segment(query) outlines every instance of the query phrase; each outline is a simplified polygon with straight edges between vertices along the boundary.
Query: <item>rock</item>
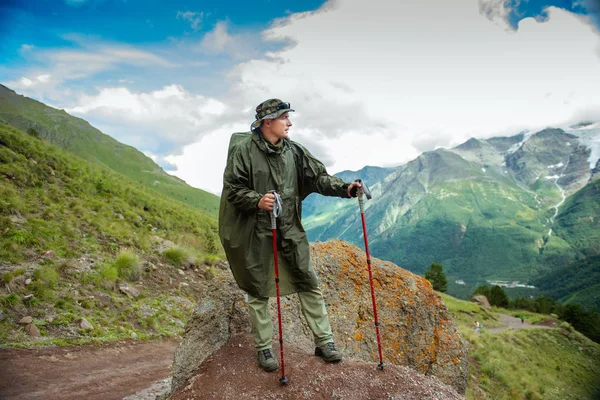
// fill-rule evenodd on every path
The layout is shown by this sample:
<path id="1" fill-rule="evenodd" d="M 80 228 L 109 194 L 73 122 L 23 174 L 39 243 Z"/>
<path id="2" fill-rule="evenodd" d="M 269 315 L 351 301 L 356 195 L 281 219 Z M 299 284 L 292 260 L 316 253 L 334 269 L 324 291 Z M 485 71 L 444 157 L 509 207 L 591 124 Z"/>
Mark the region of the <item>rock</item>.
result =
<path id="1" fill-rule="evenodd" d="M 13 215 L 10 215 L 9 218 L 13 223 L 19 224 L 23 224 L 27 222 L 27 219 L 23 218 L 19 212 L 15 210 L 14 212 L 13 210 Z"/>
<path id="2" fill-rule="evenodd" d="M 229 285 L 224 285 L 218 283 L 206 291 L 207 295 L 194 311 L 192 318 L 188 320 L 184 336 L 174 355 L 172 389 L 174 391 L 181 386 L 189 379 L 200 364 L 209 356 L 224 345 L 232 334 L 248 328 L 246 309 L 243 305 L 242 292 Z M 232 300 L 235 305 L 237 301 L 242 303 L 232 308 Z M 237 292 L 234 296 L 230 291 Z M 223 310 L 231 310 L 224 313 Z"/>
<path id="3" fill-rule="evenodd" d="M 135 340 L 139 337 L 138 336 L 136 332 L 131 332 L 131 338 Z"/>
<path id="4" fill-rule="evenodd" d="M 27 325 L 32 323 L 33 319 L 31 316 L 26 316 L 22 318 L 21 318 L 18 323 L 23 325 Z"/>
<path id="5" fill-rule="evenodd" d="M 229 269 L 229 265 L 227 261 L 220 261 L 217 265 L 218 268 L 222 270 L 227 270 Z"/>
<path id="6" fill-rule="evenodd" d="M 486 296 L 484 295 L 477 294 L 477 295 L 472 296 L 471 301 L 477 304 L 483 308 L 491 311 L 491 306 Z"/>
<path id="7" fill-rule="evenodd" d="M 373 259 L 372 264 L 379 318 L 384 362 L 390 364 L 405 365 L 423 374 L 435 376 L 461 393 L 465 394 L 468 375 L 468 362 L 467 345 L 460 333 L 457 325 L 440 297 L 432 288 L 428 281 L 389 262 Z M 378 348 L 373 325 L 373 316 L 368 273 L 365 254 L 358 248 L 342 241 L 333 240 L 311 246 L 311 259 L 319 276 L 337 346 L 346 358 L 352 358 L 372 362 L 378 361 Z M 249 329 L 247 310 L 243 294 L 237 287 L 230 274 L 220 274 L 210 281 L 205 296 L 186 325 L 184 337 L 175 354 L 173 369 L 173 391 L 186 382 L 200 363 L 221 346 L 235 333 Z M 314 349 L 312 334 L 303 316 L 297 296 L 282 297 L 283 323 L 287 341 L 310 354 Z M 276 328 L 276 301 L 270 301 L 270 310 Z"/>
<path id="8" fill-rule="evenodd" d="M 28 324 L 25 329 L 30 336 L 35 337 L 40 337 L 41 335 L 41 334 L 37 326 L 33 324 Z"/>
<path id="9" fill-rule="evenodd" d="M 137 298 L 140 294 L 139 290 L 134 287 L 127 285 L 119 285 L 119 291 L 131 298 Z"/>
<path id="10" fill-rule="evenodd" d="M 25 295 L 22 300 L 24 301 L 22 302 L 28 302 L 32 300 L 34 296 L 33 294 L 27 294 L 29 295 Z"/>
<path id="11" fill-rule="evenodd" d="M 80 323 L 80 328 L 84 330 L 91 329 L 93 329 L 94 328 L 92 324 L 84 318 L 81 318 Z"/>
<path id="12" fill-rule="evenodd" d="M 32 280 L 33 279 L 27 278 L 24 283 L 26 286 L 30 284 L 31 284 Z"/>
<path id="13" fill-rule="evenodd" d="M 177 271 L 179 275 L 180 275 L 184 276 L 185 274 L 185 273 L 182 269 L 178 269 Z"/>
<path id="14" fill-rule="evenodd" d="M 4 321 L 6 317 L 6 316 L 3 310 L 0 310 L 0 322 Z"/>
<path id="15" fill-rule="evenodd" d="M 52 250 L 49 250 L 45 252 L 43 257 L 46 259 L 53 259 L 57 257 L 57 256 L 56 252 Z"/>
<path id="16" fill-rule="evenodd" d="M 155 310 L 150 306 L 146 304 L 145 304 L 141 306 L 139 310 L 140 315 L 145 318 L 149 317 L 155 314 L 156 310 Z"/>
<path id="17" fill-rule="evenodd" d="M 212 268 L 208 268 L 204 273 L 204 277 L 205 279 L 210 281 L 210 280 L 214 279 L 216 275 L 216 271 Z"/>

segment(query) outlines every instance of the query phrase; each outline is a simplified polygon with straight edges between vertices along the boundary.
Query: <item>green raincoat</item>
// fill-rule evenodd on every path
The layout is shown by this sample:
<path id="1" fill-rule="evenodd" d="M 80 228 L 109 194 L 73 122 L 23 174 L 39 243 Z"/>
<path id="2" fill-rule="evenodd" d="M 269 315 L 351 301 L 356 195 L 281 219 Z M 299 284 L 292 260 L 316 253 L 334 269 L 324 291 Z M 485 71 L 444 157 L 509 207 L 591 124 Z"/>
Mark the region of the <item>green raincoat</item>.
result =
<path id="1" fill-rule="evenodd" d="M 270 212 L 258 208 L 259 201 L 268 191 L 275 190 L 282 198 L 282 214 L 277 220 L 277 232 L 280 284 L 281 295 L 311 290 L 318 286 L 318 278 L 310 262 L 308 241 L 301 223 L 301 202 L 305 197 L 314 192 L 330 196 L 347 197 L 347 184 L 337 177 L 328 175 L 323 164 L 315 158 L 302 146 L 286 138 L 281 147 L 276 150 L 267 145 L 259 131 L 233 134 L 230 143 L 219 213 L 219 232 L 234 278 L 241 289 L 256 297 L 275 297 L 273 249 Z"/>

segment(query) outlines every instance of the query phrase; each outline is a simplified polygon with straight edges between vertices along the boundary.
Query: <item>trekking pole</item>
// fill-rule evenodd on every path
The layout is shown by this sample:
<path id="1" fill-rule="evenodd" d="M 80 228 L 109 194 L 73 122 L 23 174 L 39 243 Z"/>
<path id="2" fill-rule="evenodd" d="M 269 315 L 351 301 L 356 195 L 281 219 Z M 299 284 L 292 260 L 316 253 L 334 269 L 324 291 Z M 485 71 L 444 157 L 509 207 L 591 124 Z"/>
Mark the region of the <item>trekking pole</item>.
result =
<path id="1" fill-rule="evenodd" d="M 372 302 L 374 314 L 374 322 L 376 333 L 378 347 L 379 359 L 380 362 L 378 366 L 380 370 L 384 369 L 381 344 L 378 318 L 375 294 L 373 282 L 370 253 L 369 252 L 367 232 L 364 211 L 364 205 L 363 194 L 367 196 L 367 200 L 372 198 L 371 194 L 367 186 L 359 179 L 354 181 L 360 183 L 362 187 L 358 189 L 357 196 L 361 215 L 363 232 L 367 261 Z"/>
<path id="2" fill-rule="evenodd" d="M 280 382 L 284 385 L 288 383 L 288 380 L 285 375 L 284 356 L 284 348 L 282 330 L 282 324 L 280 298 L 279 277 L 277 247 L 276 218 L 280 216 L 282 211 L 282 205 L 280 196 L 273 190 L 269 192 L 275 196 L 275 200 L 271 214 L 271 227 L 273 239 L 273 252 L 274 256 L 275 278 L 277 301 L 278 327 L 279 333 L 280 354 L 281 364 L 281 375 Z"/>

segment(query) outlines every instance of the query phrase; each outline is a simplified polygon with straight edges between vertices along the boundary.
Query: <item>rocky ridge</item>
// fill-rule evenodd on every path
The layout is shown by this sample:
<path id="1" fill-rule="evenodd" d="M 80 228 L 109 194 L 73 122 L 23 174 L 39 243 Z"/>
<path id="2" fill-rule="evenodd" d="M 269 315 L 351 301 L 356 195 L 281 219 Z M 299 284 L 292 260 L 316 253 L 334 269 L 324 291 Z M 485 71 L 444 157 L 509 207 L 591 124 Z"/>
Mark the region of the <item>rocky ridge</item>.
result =
<path id="1" fill-rule="evenodd" d="M 428 281 L 404 270 L 391 263 L 373 259 L 372 263 L 385 363 L 406 366 L 424 375 L 433 375 L 460 393 L 466 391 L 468 358 L 466 344 L 442 300 L 431 287 Z M 311 254 L 313 264 L 320 278 L 336 342 L 346 359 L 372 363 L 378 360 L 368 277 L 365 254 L 356 247 L 338 240 L 312 245 Z M 172 391 L 180 389 L 195 376 L 201 364 L 236 335 L 249 331 L 243 295 L 229 274 L 223 274 L 214 279 L 186 327 L 183 339 L 174 356 Z M 310 331 L 305 322 L 296 295 L 281 299 L 285 342 L 307 354 L 314 350 Z M 271 315 L 276 316 L 276 302 L 271 302 Z M 253 348 L 248 350 L 249 357 L 255 357 Z"/>

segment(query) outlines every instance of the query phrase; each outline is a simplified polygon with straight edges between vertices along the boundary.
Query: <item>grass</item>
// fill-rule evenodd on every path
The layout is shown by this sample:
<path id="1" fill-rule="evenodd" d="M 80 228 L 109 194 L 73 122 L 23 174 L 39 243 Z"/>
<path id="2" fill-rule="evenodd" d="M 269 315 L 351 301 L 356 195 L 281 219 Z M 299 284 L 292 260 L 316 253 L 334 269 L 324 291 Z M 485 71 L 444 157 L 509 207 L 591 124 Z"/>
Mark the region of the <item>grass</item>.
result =
<path id="1" fill-rule="evenodd" d="M 181 289 L 176 283 L 187 280 L 188 276 L 172 275 L 173 269 L 162 263 L 166 260 L 159 249 L 171 241 L 178 250 L 173 252 L 181 262 L 195 263 L 199 260 L 209 260 L 214 265 L 225 257 L 218 239 L 216 218 L 186 204 L 165 196 L 108 169 L 86 161 L 0 122 L 0 272 L 0 308 L 6 317 L 0 324 L 0 346 L 36 346 L 49 344 L 90 343 L 131 338 L 133 331 L 140 340 L 180 335 L 196 301 L 197 283 Z M 43 336 L 33 340 L 17 322 L 22 315 L 31 315 Z M 143 293 L 136 298 L 129 298 L 118 289 L 121 282 L 130 282 Z M 89 330 L 80 330 L 78 323 L 84 317 L 95 327 Z M 195 279 L 204 280 L 203 276 L 195 275 Z"/>
<path id="2" fill-rule="evenodd" d="M 469 378 L 466 395 L 467 399 L 496 399 L 500 400 L 543 399 L 574 399 L 595 399 L 600 390 L 600 346 L 576 331 L 564 321 L 559 329 L 537 329 L 509 330 L 493 334 L 488 328 L 496 325 L 494 313 L 500 312 L 515 316 L 524 315 L 528 323 L 533 323 L 554 317 L 523 311 L 508 310 L 493 308 L 493 314 L 472 303 L 457 299 L 445 294 L 440 294 L 456 322 L 460 331 L 469 344 Z M 481 333 L 474 333 L 474 324 L 477 319 L 484 324 Z"/>
<path id="3" fill-rule="evenodd" d="M 142 275 L 142 268 L 139 257 L 134 253 L 130 251 L 123 251 L 118 254 L 113 264 L 118 273 L 118 276 L 128 281 L 137 281 L 141 279 Z"/>
<path id="4" fill-rule="evenodd" d="M 166 261 L 172 265 L 176 267 L 180 267 L 190 256 L 189 252 L 184 249 L 180 247 L 172 247 L 165 250 L 163 254 Z"/>
<path id="5" fill-rule="evenodd" d="M 179 202 L 185 203 L 194 208 L 213 216 L 217 213 L 219 201 L 218 197 L 205 191 L 191 187 L 178 178 L 167 174 L 149 158 L 135 148 L 123 144 L 104 134 L 82 119 L 74 117 L 62 110 L 58 110 L 26 97 L 19 96 L 8 90 L 0 87 L 0 118 L 18 128 L 30 138 L 37 137 L 55 145 L 90 163 L 108 168 L 134 182 Z M 111 179 L 100 179 L 93 182 L 98 192 L 110 193 L 113 188 Z M 35 171 L 19 171 L 19 177 L 38 185 L 43 185 L 43 181 L 35 175 Z M 0 154 L 0 164 L 5 160 L 14 160 L 20 156 Z"/>

